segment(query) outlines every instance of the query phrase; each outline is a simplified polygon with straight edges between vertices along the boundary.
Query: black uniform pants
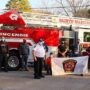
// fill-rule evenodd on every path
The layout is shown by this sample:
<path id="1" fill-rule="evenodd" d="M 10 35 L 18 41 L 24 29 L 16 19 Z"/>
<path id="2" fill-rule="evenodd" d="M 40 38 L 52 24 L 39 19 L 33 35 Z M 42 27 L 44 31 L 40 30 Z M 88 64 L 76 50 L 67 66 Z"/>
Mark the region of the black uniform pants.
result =
<path id="1" fill-rule="evenodd" d="M 35 77 L 39 77 L 42 76 L 42 72 L 43 64 L 43 58 L 39 57 L 35 57 L 37 58 L 37 61 L 34 61 L 34 75 Z"/>
<path id="2" fill-rule="evenodd" d="M 7 54 L 0 54 L 0 71 L 2 67 L 2 63 L 4 67 L 5 72 L 6 71 L 8 70 L 8 67 L 7 60 L 8 62 L 7 58 Z"/>

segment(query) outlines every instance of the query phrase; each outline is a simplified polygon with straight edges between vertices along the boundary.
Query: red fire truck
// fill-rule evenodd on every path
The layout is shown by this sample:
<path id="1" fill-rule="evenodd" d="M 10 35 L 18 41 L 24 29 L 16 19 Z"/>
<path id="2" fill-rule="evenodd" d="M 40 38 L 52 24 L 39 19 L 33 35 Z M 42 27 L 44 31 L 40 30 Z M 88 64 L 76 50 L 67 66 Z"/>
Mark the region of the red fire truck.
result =
<path id="1" fill-rule="evenodd" d="M 38 41 L 41 37 L 45 42 L 46 44 L 49 48 L 49 52 L 52 51 L 53 51 L 55 54 L 57 49 L 59 38 L 59 33 L 60 33 L 58 29 L 56 28 L 52 28 L 48 27 L 50 28 L 42 27 L 31 27 L 33 26 L 28 27 L 26 26 L 24 21 L 20 15 L 14 10 L 13 10 L 6 12 L 0 15 L 0 40 L 3 36 L 8 44 L 9 48 L 9 49 L 8 67 L 11 69 L 16 70 L 18 69 L 20 65 L 20 61 L 18 48 L 19 44 L 24 40 L 22 39 L 26 39 L 28 44 L 30 45 L 30 54 L 28 59 L 29 63 L 31 61 L 33 61 L 32 51 L 33 47 Z"/>

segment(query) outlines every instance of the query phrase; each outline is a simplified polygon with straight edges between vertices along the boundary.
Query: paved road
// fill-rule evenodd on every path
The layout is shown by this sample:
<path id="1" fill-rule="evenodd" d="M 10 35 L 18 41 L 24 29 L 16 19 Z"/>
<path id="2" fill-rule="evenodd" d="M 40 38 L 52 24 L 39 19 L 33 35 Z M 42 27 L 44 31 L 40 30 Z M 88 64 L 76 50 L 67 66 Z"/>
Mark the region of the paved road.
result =
<path id="1" fill-rule="evenodd" d="M 60 76 L 55 77 L 53 76 L 45 76 L 45 78 L 39 79 L 38 80 L 34 79 L 33 78 L 33 72 L 31 69 L 29 72 L 25 71 L 9 71 L 8 73 L 2 72 L 0 72 L 0 90 L 90 90 L 90 74 L 83 76 L 74 75 Z"/>

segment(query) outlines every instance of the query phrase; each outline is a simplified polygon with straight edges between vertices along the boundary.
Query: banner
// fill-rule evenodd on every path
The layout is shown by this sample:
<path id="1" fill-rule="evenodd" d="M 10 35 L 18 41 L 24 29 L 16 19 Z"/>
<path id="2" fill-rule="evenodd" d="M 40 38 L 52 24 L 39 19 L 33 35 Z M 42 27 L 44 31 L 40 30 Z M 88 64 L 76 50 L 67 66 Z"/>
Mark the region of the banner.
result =
<path id="1" fill-rule="evenodd" d="M 57 76 L 55 75 L 59 75 L 72 74 L 87 74 L 88 72 L 88 56 L 82 56 L 80 57 L 66 58 L 52 58 L 51 62 L 52 66 L 52 75 Z"/>

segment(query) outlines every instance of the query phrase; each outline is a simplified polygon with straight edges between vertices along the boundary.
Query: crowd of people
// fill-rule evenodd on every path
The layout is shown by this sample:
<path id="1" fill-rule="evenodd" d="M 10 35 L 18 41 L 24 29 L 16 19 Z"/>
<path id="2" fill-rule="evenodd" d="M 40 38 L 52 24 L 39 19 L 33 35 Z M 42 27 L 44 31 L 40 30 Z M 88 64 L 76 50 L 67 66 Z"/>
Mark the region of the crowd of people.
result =
<path id="1" fill-rule="evenodd" d="M 69 48 L 69 50 L 65 43 L 63 40 L 60 45 L 58 47 L 58 57 L 72 57 L 85 56 L 89 56 L 88 63 L 88 69 L 90 69 L 90 47 L 86 48 L 83 52 L 82 49 L 82 48 L 77 42 L 77 45 L 71 44 Z"/>
<path id="2" fill-rule="evenodd" d="M 45 66 L 46 74 L 48 75 L 52 75 L 51 64 L 51 60 L 54 55 L 53 56 L 53 52 L 50 52 L 48 58 L 46 58 L 46 53 L 48 52 L 48 48 L 43 39 L 40 39 L 36 45 L 34 46 L 33 50 L 32 54 L 33 52 L 34 62 L 34 78 L 37 79 L 43 78 L 45 77 L 42 72 L 43 68 L 43 66 Z M 58 46 L 57 58 L 58 57 L 73 57 L 84 56 L 88 55 L 90 57 L 90 47 L 87 48 L 86 51 L 81 53 L 81 51 L 76 47 L 74 46 L 76 45 L 71 45 L 69 50 L 65 42 L 66 41 L 62 41 Z M 19 70 L 24 71 L 28 71 L 28 67 L 27 63 L 28 57 L 30 53 L 29 45 L 27 43 L 26 39 L 23 39 L 23 41 L 19 46 L 18 48 L 21 60 L 21 65 Z M 0 70 L 1 72 L 2 64 L 3 62 L 3 66 L 6 73 L 8 70 L 8 66 L 7 62 L 8 60 L 7 61 L 9 54 L 9 50 L 8 45 L 5 40 L 6 39 L 1 39 L 0 44 Z M 88 68 L 90 68 L 90 59 L 89 57 L 88 64 Z"/>

